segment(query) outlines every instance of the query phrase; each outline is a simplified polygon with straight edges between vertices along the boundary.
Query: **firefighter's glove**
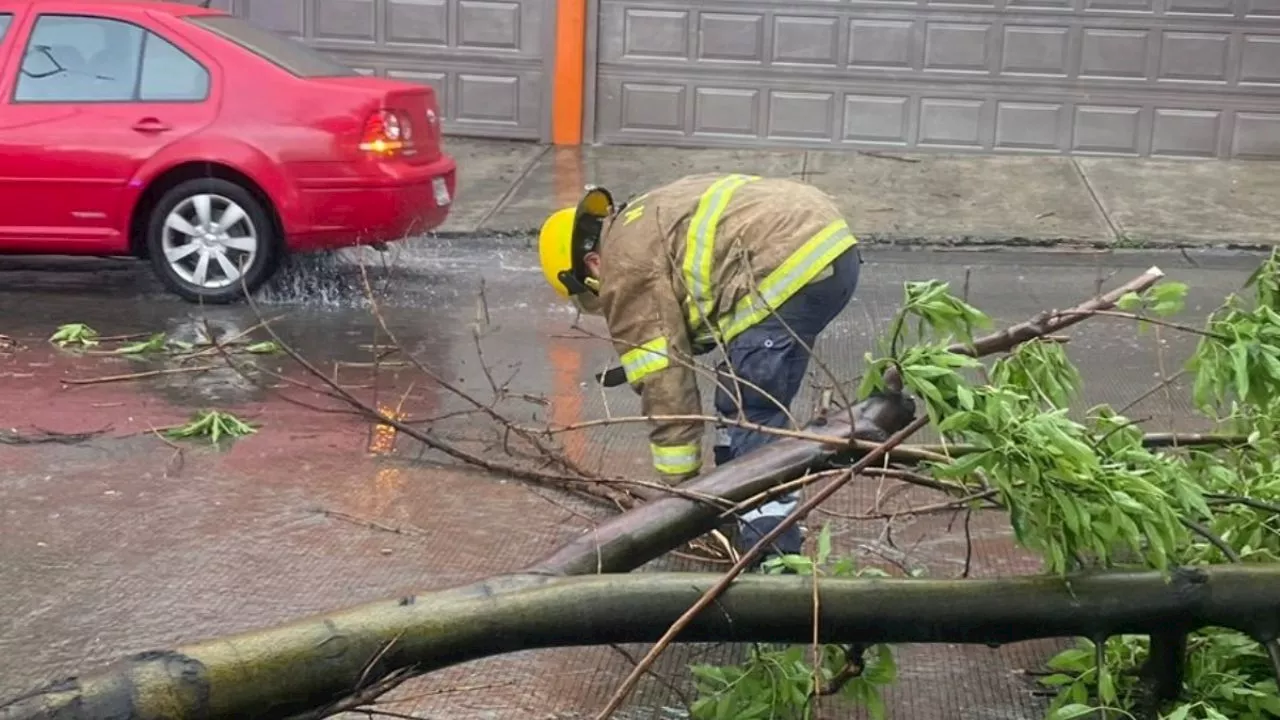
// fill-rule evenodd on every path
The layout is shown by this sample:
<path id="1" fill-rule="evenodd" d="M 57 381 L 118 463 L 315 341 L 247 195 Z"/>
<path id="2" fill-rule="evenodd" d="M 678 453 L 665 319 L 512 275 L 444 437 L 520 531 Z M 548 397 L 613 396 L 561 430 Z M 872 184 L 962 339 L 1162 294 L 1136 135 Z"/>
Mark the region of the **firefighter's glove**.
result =
<path id="1" fill-rule="evenodd" d="M 625 371 L 621 366 L 610 369 L 602 373 L 597 373 L 595 376 L 596 381 L 605 387 L 610 388 L 628 383 L 627 382 Z"/>

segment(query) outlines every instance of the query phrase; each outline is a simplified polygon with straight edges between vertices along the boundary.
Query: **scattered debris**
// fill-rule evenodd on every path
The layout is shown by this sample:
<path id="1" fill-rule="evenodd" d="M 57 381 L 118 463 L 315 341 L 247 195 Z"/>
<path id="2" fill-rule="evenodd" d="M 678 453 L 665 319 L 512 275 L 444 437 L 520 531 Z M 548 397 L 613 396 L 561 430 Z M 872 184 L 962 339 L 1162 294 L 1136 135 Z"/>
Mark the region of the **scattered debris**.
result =
<path id="1" fill-rule="evenodd" d="M 73 379 L 60 379 L 61 383 L 71 385 L 87 385 L 136 380 L 165 375 L 194 372 L 200 372 L 217 369 L 217 365 L 202 365 L 198 366 L 170 368 L 89 378 Z"/>
<path id="2" fill-rule="evenodd" d="M 61 324 L 55 333 L 49 338 L 50 342 L 56 344 L 60 347 L 65 347 L 69 345 L 78 345 L 82 347 L 90 347 L 99 344 L 99 334 L 94 328 L 82 323 Z"/>
<path id="3" fill-rule="evenodd" d="M 258 432 L 256 427 L 243 421 L 231 414 L 215 410 L 204 410 L 193 414 L 191 421 L 184 425 L 169 430 L 164 434 L 171 438 L 182 438 L 207 437 L 212 444 L 217 444 L 220 438 L 225 437 L 237 438 Z"/>
<path id="4" fill-rule="evenodd" d="M 857 150 L 857 154 L 869 157 L 906 163 L 918 163 L 922 161 L 918 158 L 908 157 L 876 151 Z"/>
<path id="5" fill-rule="evenodd" d="M 395 526 L 364 518 L 340 511 L 323 508 L 314 508 L 312 512 L 372 529 L 396 534 L 414 536 L 424 536 L 428 534 L 425 530 L 412 526 Z"/>
<path id="6" fill-rule="evenodd" d="M 124 354 L 131 355 L 161 352 L 167 350 L 166 334 L 162 332 L 151 334 L 145 341 L 132 343 L 118 348 L 111 353 L 115 354 Z"/>
<path id="7" fill-rule="evenodd" d="M 22 434 L 15 429 L 7 430 L 0 430 L 0 444 L 9 445 L 56 444 L 70 445 L 84 442 L 110 431 L 111 425 L 98 430 L 73 433 L 65 433 L 36 428 L 36 432 L 32 434 Z"/>

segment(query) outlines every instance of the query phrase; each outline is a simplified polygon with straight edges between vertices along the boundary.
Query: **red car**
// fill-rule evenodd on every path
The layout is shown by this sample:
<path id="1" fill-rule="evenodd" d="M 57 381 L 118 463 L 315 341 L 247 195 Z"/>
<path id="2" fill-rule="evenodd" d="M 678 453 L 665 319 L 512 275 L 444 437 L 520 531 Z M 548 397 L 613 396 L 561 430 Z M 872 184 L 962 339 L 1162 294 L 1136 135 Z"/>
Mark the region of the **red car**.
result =
<path id="1" fill-rule="evenodd" d="M 268 280 L 284 254 L 363 244 L 377 245 L 436 228 L 446 220 L 455 190 L 455 160 L 442 150 L 440 113 L 434 91 L 428 86 L 364 76 L 301 44 L 218 10 L 154 0 L 0 0 L 0 254 L 131 256 L 149 259 L 162 282 L 188 301 L 229 302 Z"/>

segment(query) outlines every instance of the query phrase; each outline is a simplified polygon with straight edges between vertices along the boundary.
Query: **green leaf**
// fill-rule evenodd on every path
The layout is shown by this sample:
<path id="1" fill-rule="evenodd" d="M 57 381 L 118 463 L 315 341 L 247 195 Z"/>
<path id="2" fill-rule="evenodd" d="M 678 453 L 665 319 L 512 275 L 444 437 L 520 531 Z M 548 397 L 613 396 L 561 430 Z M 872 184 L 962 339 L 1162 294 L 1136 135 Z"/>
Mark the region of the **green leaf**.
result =
<path id="1" fill-rule="evenodd" d="M 1235 379 L 1235 391 L 1238 397 L 1242 399 L 1249 397 L 1250 381 L 1248 370 L 1248 347 L 1244 344 L 1238 344 L 1231 347 L 1231 354 Z"/>
<path id="2" fill-rule="evenodd" d="M 281 351 L 280 346 L 273 341 L 264 341 L 249 345 L 245 348 L 245 352 L 257 354 L 273 354 Z"/>
<path id="3" fill-rule="evenodd" d="M 166 337 L 165 333 L 162 332 L 153 334 L 145 341 L 135 343 L 123 346 L 117 349 L 114 353 L 121 354 L 140 354 L 152 352 L 159 352 L 164 350 L 166 345 Z"/>
<path id="4" fill-rule="evenodd" d="M 1110 672 L 1103 671 L 1099 678 L 1098 691 L 1099 698 L 1104 704 L 1113 705 L 1116 701 L 1116 693 L 1113 680 Z"/>
<path id="5" fill-rule="evenodd" d="M 1260 708 L 1276 716 L 1280 717 L 1280 695 L 1272 694 L 1265 694 L 1257 699 L 1257 703 Z"/>
<path id="6" fill-rule="evenodd" d="M 1055 670 L 1080 672 L 1092 666 L 1093 654 L 1092 648 L 1069 648 L 1057 654 L 1046 662 L 1047 667 Z"/>
<path id="7" fill-rule="evenodd" d="M 881 644 L 876 646 L 877 658 L 875 662 L 869 665 L 864 672 L 864 676 L 872 685 L 889 685 L 897 680 L 897 670 L 896 661 L 890 646 Z"/>
<path id="8" fill-rule="evenodd" d="M 1116 303 L 1116 307 L 1126 311 L 1133 311 L 1140 307 L 1142 303 L 1141 297 L 1135 292 L 1130 291 L 1121 296 Z"/>
<path id="9" fill-rule="evenodd" d="M 1184 704 L 1180 706 L 1168 715 L 1162 716 L 1162 720 L 1186 720 L 1193 706 Z"/>
<path id="10" fill-rule="evenodd" d="M 1182 309 L 1188 288 L 1186 284 L 1173 281 L 1165 281 L 1153 286 L 1148 292 L 1154 301 L 1153 312 L 1158 315 L 1167 315 L 1175 313 Z"/>
<path id="11" fill-rule="evenodd" d="M 829 524 L 824 524 L 819 534 L 817 541 L 817 564 L 824 565 L 829 557 L 832 549 L 831 533 Z"/>
<path id="12" fill-rule="evenodd" d="M 714 714 L 716 698 L 709 696 L 702 696 L 693 701 L 690 706 L 690 715 L 696 720 L 709 720 L 714 718 Z"/>
<path id="13" fill-rule="evenodd" d="M 1076 703 L 1072 703 L 1064 706 L 1058 709 L 1050 716 L 1051 720 L 1071 720 L 1075 718 L 1081 718 L 1096 712 L 1096 708 L 1087 705 Z"/>
<path id="14" fill-rule="evenodd" d="M 882 696 L 879 690 L 869 685 L 864 700 L 869 714 L 873 720 L 884 720 L 886 713 L 886 707 Z"/>
<path id="15" fill-rule="evenodd" d="M 814 566 L 813 561 L 809 558 L 802 555 L 784 555 L 778 558 L 783 567 L 798 574 L 805 575 L 812 575 Z"/>

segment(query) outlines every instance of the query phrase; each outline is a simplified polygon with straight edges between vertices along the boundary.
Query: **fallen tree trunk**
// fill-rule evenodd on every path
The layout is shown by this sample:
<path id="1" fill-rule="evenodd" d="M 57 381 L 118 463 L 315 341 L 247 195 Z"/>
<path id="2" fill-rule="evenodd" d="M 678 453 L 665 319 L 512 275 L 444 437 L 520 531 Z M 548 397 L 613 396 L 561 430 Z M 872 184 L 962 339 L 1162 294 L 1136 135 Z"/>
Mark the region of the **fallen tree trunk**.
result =
<path id="1" fill-rule="evenodd" d="M 274 628 L 126 659 L 97 675 L 63 683 L 0 708 L 0 720 L 77 719 L 282 718 L 332 701 L 335 680 L 348 688 L 406 666 L 424 672 L 493 655 L 527 649 L 653 641 L 721 576 L 713 573 L 656 573 L 560 578 L 526 575 L 510 576 L 460 588 L 360 606 Z M 1104 573 L 1069 578 L 1029 577 L 984 580 L 822 579 L 819 585 L 818 639 L 825 643 L 1003 643 L 1050 637 L 1189 632 L 1208 626 L 1232 627 L 1262 640 L 1274 637 L 1280 625 L 1280 565 L 1243 565 L 1176 569 L 1169 578 L 1155 572 Z M 682 642 L 737 641 L 804 643 L 812 641 L 814 603 L 812 577 L 743 576 L 679 636 Z"/>
<path id="2" fill-rule="evenodd" d="M 438 666 L 418 665 L 417 655 L 389 651 L 368 666 L 388 637 L 371 632 L 377 628 L 431 639 L 455 650 L 430 655 L 456 662 L 473 657 L 449 642 L 475 642 L 476 633 L 513 631 L 508 649 L 539 646 L 534 628 L 528 638 L 511 628 L 477 620 L 478 626 L 455 626 L 460 620 L 422 614 L 403 615 L 391 608 L 414 606 L 416 601 L 410 598 L 368 605 L 321 618 L 194 645 L 204 655 L 162 651 L 130 659 L 97 674 L 54 684 L 0 709 L 0 720 L 39 718 L 216 718 L 284 717 L 290 712 L 321 707 L 358 689 L 362 678 L 374 681 L 395 670 L 412 666 L 416 674 Z M 475 586 L 429 595 L 433 598 L 474 599 L 474 594 L 527 586 L 528 578 L 625 572 L 637 567 L 713 529 L 722 510 L 710 503 L 668 495 L 609 520 L 516 575 Z M 890 435 L 908 425 L 914 418 L 888 412 L 883 398 L 872 397 L 822 425 L 806 428 L 832 437 L 830 443 L 784 437 L 683 485 L 683 489 L 734 502 L 745 501 L 779 484 L 801 476 L 850 448 L 851 439 Z M 1061 330 L 1089 317 L 1090 312 L 1111 307 L 1127 292 L 1142 292 L 1164 276 L 1156 267 L 1119 287 L 1066 312 L 1048 312 L 1031 321 L 952 349 L 977 356 L 1005 351 L 1024 341 Z M 685 607 L 668 618 L 656 637 L 707 588 L 694 589 L 695 575 L 679 575 L 686 590 Z M 367 628 L 363 636 L 338 631 L 339 621 Z M 646 574 L 634 581 L 610 577 L 596 582 L 650 583 L 656 575 Z M 600 619 L 596 631 L 627 620 L 626 615 Z M 417 625 L 401 626 L 401 617 L 412 617 Z M 740 634 L 734 639 L 768 639 Z M 944 607 L 952 601 L 934 597 Z M 964 583 L 950 586 L 960 593 Z"/>

